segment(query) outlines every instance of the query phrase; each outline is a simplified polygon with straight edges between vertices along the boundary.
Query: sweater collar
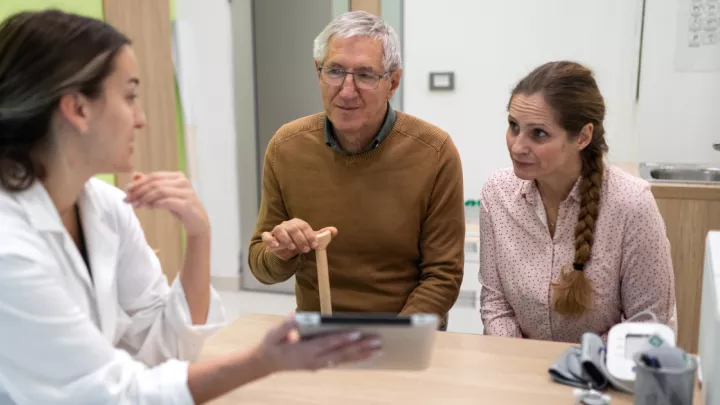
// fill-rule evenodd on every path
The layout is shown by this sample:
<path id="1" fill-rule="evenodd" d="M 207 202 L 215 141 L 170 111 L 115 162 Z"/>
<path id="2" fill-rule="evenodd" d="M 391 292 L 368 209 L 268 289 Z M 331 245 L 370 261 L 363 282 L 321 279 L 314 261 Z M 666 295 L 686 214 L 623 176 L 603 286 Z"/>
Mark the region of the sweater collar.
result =
<path id="1" fill-rule="evenodd" d="M 373 149 L 379 145 L 387 136 L 391 131 L 397 119 L 397 114 L 388 101 L 387 106 L 387 110 L 383 124 L 374 139 L 362 150 L 355 154 L 360 154 Z M 336 138 L 332 124 L 326 114 L 324 119 L 325 123 L 324 128 L 325 137 L 325 141 L 327 145 L 337 152 L 344 155 L 353 155 L 342 148 Z"/>

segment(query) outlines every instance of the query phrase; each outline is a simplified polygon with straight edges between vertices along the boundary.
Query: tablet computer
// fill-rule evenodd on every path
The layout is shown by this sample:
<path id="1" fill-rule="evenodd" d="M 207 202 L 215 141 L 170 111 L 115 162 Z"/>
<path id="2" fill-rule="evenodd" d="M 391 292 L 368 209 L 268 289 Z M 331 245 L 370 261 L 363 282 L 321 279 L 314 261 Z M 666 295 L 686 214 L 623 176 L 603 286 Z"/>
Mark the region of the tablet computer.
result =
<path id="1" fill-rule="evenodd" d="M 334 332 L 355 330 L 380 337 L 382 344 L 382 355 L 361 362 L 339 365 L 335 368 L 360 369 L 423 370 L 428 367 L 432 356 L 435 339 L 440 322 L 440 318 L 434 314 L 416 314 L 404 316 L 393 314 L 378 314 L 358 313 L 325 315 L 315 312 L 300 312 L 295 314 L 301 339 L 311 339 L 316 336 Z"/>

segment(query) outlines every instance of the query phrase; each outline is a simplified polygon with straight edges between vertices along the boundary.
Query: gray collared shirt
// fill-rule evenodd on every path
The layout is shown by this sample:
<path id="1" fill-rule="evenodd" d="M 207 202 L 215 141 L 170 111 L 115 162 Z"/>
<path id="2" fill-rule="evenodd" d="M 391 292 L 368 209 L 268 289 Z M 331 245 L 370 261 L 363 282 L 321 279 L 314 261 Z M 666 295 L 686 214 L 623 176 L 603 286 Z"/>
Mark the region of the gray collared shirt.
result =
<path id="1" fill-rule="evenodd" d="M 397 114 L 388 101 L 387 107 L 387 111 L 384 122 L 375 138 L 362 150 L 354 154 L 360 154 L 373 149 L 379 145 L 392 129 L 397 119 Z M 345 155 L 351 155 L 353 154 L 344 150 L 336 139 L 332 125 L 332 124 L 326 115 L 325 120 L 325 138 L 326 144 L 338 153 Z"/>

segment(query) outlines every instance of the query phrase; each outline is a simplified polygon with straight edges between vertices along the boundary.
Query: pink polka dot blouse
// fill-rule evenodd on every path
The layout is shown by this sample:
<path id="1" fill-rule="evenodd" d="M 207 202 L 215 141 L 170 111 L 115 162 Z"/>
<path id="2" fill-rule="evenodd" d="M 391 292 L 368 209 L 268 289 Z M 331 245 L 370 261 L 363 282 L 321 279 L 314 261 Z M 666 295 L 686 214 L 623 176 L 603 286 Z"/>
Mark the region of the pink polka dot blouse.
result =
<path id="1" fill-rule="evenodd" d="M 481 313 L 485 334 L 578 343 L 584 332 L 593 332 L 605 337 L 612 326 L 646 310 L 652 311 L 660 321 L 675 329 L 675 306 L 674 279 L 669 242 L 666 236 L 665 226 L 647 182 L 615 167 L 610 167 L 605 170 L 591 256 L 584 270 L 592 285 L 592 310 L 574 319 L 553 311 L 551 281 L 559 280 L 561 267 L 574 260 L 574 231 L 580 207 L 579 181 L 560 205 L 554 238 L 550 236 L 543 204 L 534 181 L 525 181 L 516 177 L 512 169 L 501 170 L 493 174 L 482 189 L 480 222 L 481 244 L 480 254 Z"/>

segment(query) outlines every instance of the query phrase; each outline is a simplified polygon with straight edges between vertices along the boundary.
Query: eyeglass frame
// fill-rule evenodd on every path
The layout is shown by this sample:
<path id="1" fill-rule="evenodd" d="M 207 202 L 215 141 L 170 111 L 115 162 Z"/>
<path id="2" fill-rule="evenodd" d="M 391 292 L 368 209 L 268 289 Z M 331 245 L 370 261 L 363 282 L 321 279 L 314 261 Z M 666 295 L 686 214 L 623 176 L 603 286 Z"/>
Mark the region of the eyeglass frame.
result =
<path id="1" fill-rule="evenodd" d="M 379 86 L 379 82 L 383 79 L 392 74 L 395 71 L 387 71 L 383 74 L 379 74 L 374 72 L 349 72 L 345 70 L 333 67 L 319 66 L 317 69 L 320 80 L 324 83 L 330 86 L 337 87 L 342 87 L 348 75 L 353 75 L 353 85 L 356 81 L 355 76 L 357 74 L 362 74 L 375 76 L 378 79 L 375 87 L 365 90 L 375 90 Z M 343 73 L 344 73 L 342 81 L 337 85 L 333 85 L 323 81 L 322 78 L 322 69 L 335 69 Z"/>

